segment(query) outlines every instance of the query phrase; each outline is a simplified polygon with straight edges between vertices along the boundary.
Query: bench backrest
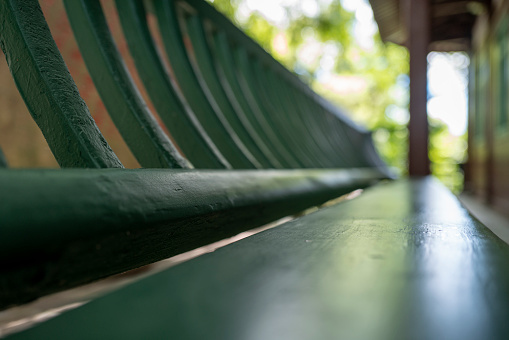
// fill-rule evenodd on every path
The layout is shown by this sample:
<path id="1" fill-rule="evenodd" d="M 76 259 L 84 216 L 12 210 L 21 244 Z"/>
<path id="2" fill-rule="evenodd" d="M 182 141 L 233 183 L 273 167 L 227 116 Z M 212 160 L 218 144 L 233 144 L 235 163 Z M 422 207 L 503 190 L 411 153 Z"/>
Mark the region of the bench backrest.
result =
<path id="1" fill-rule="evenodd" d="M 95 124 L 53 40 L 38 3 L 34 0 L 7 0 L 0 2 L 0 43 L 17 86 L 31 114 L 43 133 L 60 166 L 67 168 L 118 168 L 107 170 L 1 170 L 0 175 L 0 200 L 7 203 L 0 207 L 0 218 L 1 308 L 158 260 L 225 237 L 318 204 L 389 175 L 373 146 L 370 133 L 351 122 L 341 111 L 319 96 L 208 4 L 200 0 L 155 0 L 148 2 L 133 0 L 117 0 L 116 4 L 125 37 L 138 72 L 159 116 L 171 135 L 166 135 L 141 97 L 113 40 L 98 0 L 64 0 L 68 17 L 90 74 L 111 117 L 133 154 L 144 168 L 172 168 L 181 170 L 125 170 Z M 156 15 L 159 31 L 152 32 L 147 22 L 147 12 Z M 160 35 L 166 54 L 159 49 L 153 34 Z M 333 170 L 301 170 L 305 168 L 337 169 Z M 276 171 L 268 169 L 302 169 Z"/>

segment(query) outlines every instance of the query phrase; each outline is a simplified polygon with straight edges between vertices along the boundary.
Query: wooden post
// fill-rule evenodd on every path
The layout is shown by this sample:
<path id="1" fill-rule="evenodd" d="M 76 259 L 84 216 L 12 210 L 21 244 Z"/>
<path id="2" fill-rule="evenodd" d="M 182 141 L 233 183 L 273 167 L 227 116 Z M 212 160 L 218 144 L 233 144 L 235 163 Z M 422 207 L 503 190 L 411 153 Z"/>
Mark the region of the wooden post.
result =
<path id="1" fill-rule="evenodd" d="M 430 13 L 428 0 L 409 0 L 409 17 L 407 21 L 409 32 L 409 37 L 408 44 L 410 55 L 410 108 L 409 135 L 409 176 L 422 176 L 430 174 L 428 150 L 428 131 L 427 108 L 427 58 L 430 30 Z"/>

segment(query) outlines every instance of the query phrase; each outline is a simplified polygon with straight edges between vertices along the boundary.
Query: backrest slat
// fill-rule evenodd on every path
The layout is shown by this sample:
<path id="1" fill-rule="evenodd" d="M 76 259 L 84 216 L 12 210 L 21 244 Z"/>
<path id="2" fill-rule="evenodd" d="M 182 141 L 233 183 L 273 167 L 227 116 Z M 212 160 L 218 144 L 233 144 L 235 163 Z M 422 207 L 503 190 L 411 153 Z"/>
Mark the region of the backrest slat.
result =
<path id="1" fill-rule="evenodd" d="M 141 79 L 161 119 L 186 156 L 196 168 L 232 168 L 211 139 L 183 96 L 177 86 L 171 79 L 167 73 L 150 32 L 147 21 L 147 14 L 142 1 L 132 0 L 117 0 L 116 5 L 124 34 L 130 51 Z"/>
<path id="2" fill-rule="evenodd" d="M 341 138 L 341 136 L 337 135 L 337 131 L 331 134 L 332 129 L 337 128 L 336 124 L 330 125 L 329 121 L 330 115 L 323 111 L 321 107 L 311 100 L 299 90 L 294 88 L 295 95 L 294 97 L 299 106 L 303 107 L 306 110 L 313 113 L 313 117 L 307 116 L 308 119 L 312 120 L 317 130 L 321 131 L 321 136 L 327 140 L 327 147 L 324 149 L 326 154 L 329 156 L 332 163 L 332 167 L 348 167 L 348 165 L 352 163 L 347 150 L 345 150 L 345 146 Z M 314 119 L 315 116 L 320 118 L 318 119 Z"/>
<path id="3" fill-rule="evenodd" d="M 272 120 L 279 128 L 279 130 L 288 142 L 294 152 L 299 159 L 303 166 L 307 168 L 320 167 L 320 165 L 314 157 L 313 152 L 310 148 L 309 141 L 310 136 L 301 132 L 301 127 L 297 127 L 295 113 L 291 108 L 284 105 L 280 92 L 266 76 L 258 60 L 253 57 L 248 56 L 249 60 L 249 64 L 253 78 L 255 81 L 261 94 L 270 104 L 268 107 L 271 111 L 271 116 Z"/>
<path id="4" fill-rule="evenodd" d="M 199 71 L 208 88 L 215 99 L 220 109 L 243 143 L 261 164 L 265 168 L 272 168 L 271 164 L 256 144 L 246 128 L 243 124 L 240 118 L 241 112 L 237 112 L 229 100 L 218 77 L 213 61 L 213 57 L 208 46 L 203 26 L 199 16 L 193 15 L 183 17 L 185 21 L 187 34 L 193 47 L 194 55 L 196 63 L 196 67 Z"/>
<path id="5" fill-rule="evenodd" d="M 281 155 L 289 163 L 291 168 L 304 168 L 304 165 L 297 155 L 296 151 L 289 142 L 290 142 L 275 120 L 274 115 L 276 111 L 273 106 L 273 104 L 269 102 L 260 89 L 253 74 L 247 53 L 242 46 L 233 46 L 233 53 L 236 64 L 238 68 L 237 73 L 241 79 L 241 84 L 244 85 L 243 91 L 249 95 L 260 109 L 259 113 L 261 113 L 259 118 L 265 121 L 265 126 L 272 130 L 272 134 L 277 139 L 276 143 L 280 145 L 281 151 Z"/>
<path id="6" fill-rule="evenodd" d="M 334 151 L 330 149 L 330 146 L 323 135 L 323 130 L 316 129 L 316 122 L 322 118 L 317 112 L 307 111 L 303 105 L 299 105 L 299 98 L 293 94 L 291 84 L 288 84 L 284 79 L 278 78 L 270 70 L 266 69 L 266 76 L 273 84 L 274 88 L 279 90 L 280 95 L 284 100 L 284 105 L 292 110 L 296 128 L 300 128 L 304 136 L 309 136 L 308 143 L 313 150 L 312 151 L 317 164 L 330 168 L 334 167 L 334 163 L 331 158 L 335 155 Z"/>
<path id="7" fill-rule="evenodd" d="M 90 168 L 123 167 L 99 131 L 89 112 L 88 108 L 80 96 L 75 85 L 52 37 L 37 0 L 10 0 L 0 2 L 0 11 L 3 15 L 1 22 L 0 35 L 1 46 L 7 59 L 7 63 L 20 93 L 24 100 L 33 119 L 37 123 L 57 161 L 61 167 L 85 167 Z"/>
<path id="8" fill-rule="evenodd" d="M 211 138 L 234 168 L 257 168 L 261 167 L 254 157 L 243 144 L 219 108 L 208 88 L 201 82 L 194 70 L 186 50 L 178 20 L 174 1 L 158 0 L 153 2 L 158 21 L 160 33 L 172 68 L 178 83 L 194 112 L 200 120 Z"/>
<path id="9" fill-rule="evenodd" d="M 218 63 L 224 77 L 223 82 L 229 83 L 224 88 L 231 88 L 230 100 L 238 102 L 245 114 L 246 118 L 254 130 L 253 136 L 258 136 L 257 143 L 271 161 L 278 168 L 289 168 L 290 166 L 283 155 L 284 151 L 276 136 L 264 118 L 260 108 L 256 101 L 250 93 L 245 91 L 245 87 L 242 83 L 243 79 L 236 69 L 234 60 L 229 43 L 224 32 L 216 32 L 213 37 L 215 50 Z"/>
<path id="10" fill-rule="evenodd" d="M 300 131 L 294 129 L 295 120 L 292 116 L 293 113 L 289 112 L 289 108 L 284 106 L 281 101 L 281 97 L 277 95 L 278 90 L 274 88 L 272 84 L 265 77 L 264 71 L 260 68 L 259 61 L 254 56 L 244 53 L 244 59 L 248 61 L 245 63 L 247 72 L 249 72 L 260 95 L 261 100 L 265 102 L 271 120 L 281 134 L 287 146 L 299 161 L 303 168 L 311 168 L 319 166 L 314 158 L 307 142 L 308 136 L 300 136 Z"/>
<path id="11" fill-rule="evenodd" d="M 327 167 L 327 163 L 323 161 L 320 157 L 322 150 L 316 145 L 314 137 L 310 132 L 307 126 L 303 122 L 300 116 L 300 109 L 295 107 L 293 101 L 288 100 L 285 89 L 288 85 L 279 86 L 273 78 L 270 71 L 261 65 L 259 61 L 252 62 L 254 74 L 258 76 L 260 87 L 264 84 L 267 89 L 267 94 L 271 96 L 271 100 L 278 105 L 278 110 L 280 118 L 281 124 L 293 141 L 293 145 L 300 145 L 300 148 L 303 152 L 309 168 Z"/>
<path id="12" fill-rule="evenodd" d="M 82 54 L 93 81 L 108 111 L 119 131 L 136 158 L 143 167 L 170 168 L 188 168 L 192 166 L 176 149 L 169 138 L 165 134 L 147 107 L 136 88 L 124 64 L 111 35 L 99 0 L 83 1 L 68 0 L 64 1 L 68 17 Z"/>

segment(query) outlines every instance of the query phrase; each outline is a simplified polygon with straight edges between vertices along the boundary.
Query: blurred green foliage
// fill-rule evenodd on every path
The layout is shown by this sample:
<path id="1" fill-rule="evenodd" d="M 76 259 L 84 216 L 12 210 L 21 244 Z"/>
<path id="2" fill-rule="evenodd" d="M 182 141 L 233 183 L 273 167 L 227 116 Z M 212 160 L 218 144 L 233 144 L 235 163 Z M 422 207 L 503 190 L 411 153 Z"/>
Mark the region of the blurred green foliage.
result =
<path id="1" fill-rule="evenodd" d="M 459 165 L 465 163 L 467 152 L 467 135 L 466 133 L 461 136 L 455 136 L 450 134 L 447 126 L 439 120 L 435 119 L 430 119 L 430 145 L 429 152 L 432 174 L 438 178 L 450 189 L 455 193 L 460 193 L 463 189 L 464 178 L 462 170 Z"/>
<path id="2" fill-rule="evenodd" d="M 244 0 L 209 0 L 219 10 L 225 14 L 285 66 L 296 73 L 317 92 L 345 110 L 353 120 L 373 131 L 373 138 L 376 146 L 383 159 L 401 175 L 407 175 L 408 132 L 407 128 L 408 118 L 409 55 L 406 48 L 390 43 L 383 43 L 378 33 L 374 34 L 372 47 L 364 49 L 354 38 L 355 15 L 343 8 L 340 0 L 322 2 L 317 0 L 319 8 L 318 14 L 314 16 L 306 16 L 299 6 L 288 6 L 284 8 L 287 22 L 284 28 L 280 28 L 270 23 L 259 13 L 253 10 L 248 17 L 239 18 L 238 11 Z M 458 164 L 464 161 L 466 139 L 462 137 L 458 138 L 451 138 L 445 125 L 438 121 L 432 121 L 430 131 L 430 155 L 433 173 L 450 188 L 457 192 L 462 189 L 462 177 Z M 333 55 L 333 66 L 326 71 L 347 88 L 340 91 L 322 80 L 324 72 L 324 64 L 328 55 Z M 309 60 L 303 60 L 302 53 L 306 44 L 313 44 L 321 49 L 321 54 Z M 348 81 L 353 85 L 349 89 Z"/>

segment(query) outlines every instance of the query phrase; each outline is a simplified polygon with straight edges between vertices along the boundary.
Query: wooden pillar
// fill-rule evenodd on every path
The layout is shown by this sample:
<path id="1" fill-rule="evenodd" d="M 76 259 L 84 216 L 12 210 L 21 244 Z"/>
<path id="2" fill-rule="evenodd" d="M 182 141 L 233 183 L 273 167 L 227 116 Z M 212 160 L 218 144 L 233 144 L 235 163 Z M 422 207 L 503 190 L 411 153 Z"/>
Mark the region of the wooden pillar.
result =
<path id="1" fill-rule="evenodd" d="M 408 46 L 410 54 L 410 108 L 409 135 L 409 175 L 414 176 L 421 176 L 430 174 L 428 150 L 428 131 L 427 108 L 427 58 L 430 30 L 430 17 L 429 0 L 408 0 L 409 4 L 408 18 L 407 19 L 409 33 L 408 38 Z"/>

